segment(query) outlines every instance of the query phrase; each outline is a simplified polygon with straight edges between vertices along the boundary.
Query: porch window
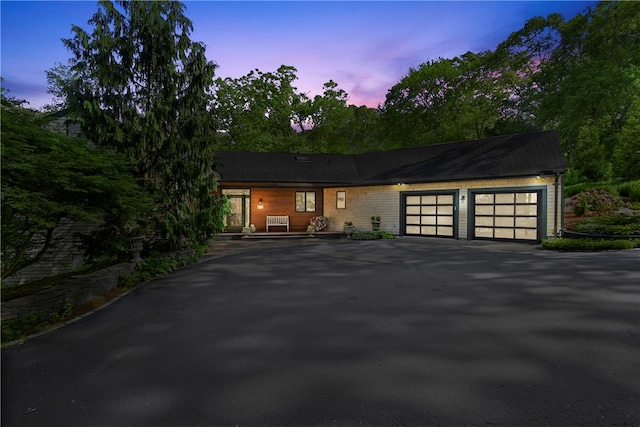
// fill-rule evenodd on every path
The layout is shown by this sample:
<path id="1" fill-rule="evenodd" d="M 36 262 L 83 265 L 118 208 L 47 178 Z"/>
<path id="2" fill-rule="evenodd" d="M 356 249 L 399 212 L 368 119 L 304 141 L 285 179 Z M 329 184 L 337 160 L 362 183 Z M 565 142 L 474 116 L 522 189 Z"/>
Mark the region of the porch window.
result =
<path id="1" fill-rule="evenodd" d="M 296 212 L 316 212 L 316 198 L 315 200 L 316 192 L 295 192 L 295 208 Z"/>

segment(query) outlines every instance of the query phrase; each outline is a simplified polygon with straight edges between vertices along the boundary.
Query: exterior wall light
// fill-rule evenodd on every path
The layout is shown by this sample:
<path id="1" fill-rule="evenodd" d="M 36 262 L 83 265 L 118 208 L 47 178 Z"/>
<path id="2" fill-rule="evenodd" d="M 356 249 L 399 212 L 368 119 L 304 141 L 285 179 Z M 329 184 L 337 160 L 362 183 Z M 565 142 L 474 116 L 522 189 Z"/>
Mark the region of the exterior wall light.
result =
<path id="1" fill-rule="evenodd" d="M 257 204 L 257 209 L 264 209 L 263 200 L 261 197 L 259 200 L 258 206 Z"/>

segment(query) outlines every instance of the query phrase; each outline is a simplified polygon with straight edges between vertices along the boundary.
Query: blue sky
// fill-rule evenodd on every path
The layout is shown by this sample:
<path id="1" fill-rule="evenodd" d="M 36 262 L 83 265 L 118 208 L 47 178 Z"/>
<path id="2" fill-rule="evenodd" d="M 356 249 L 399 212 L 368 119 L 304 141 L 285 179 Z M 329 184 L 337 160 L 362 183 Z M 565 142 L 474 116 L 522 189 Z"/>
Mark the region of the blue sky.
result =
<path id="1" fill-rule="evenodd" d="M 274 71 L 282 64 L 296 66 L 298 79 L 294 84 L 301 91 L 313 96 L 322 92 L 322 85 L 332 79 L 351 96 L 348 103 L 373 107 L 383 103 L 387 91 L 405 75 L 409 68 L 440 57 L 451 58 L 469 51 L 477 52 L 494 48 L 510 34 L 520 29 L 528 19 L 556 12 L 569 19 L 596 2 L 588 1 L 416 1 L 396 2 L 376 1 L 328 2 L 306 1 L 260 2 L 186 1 L 186 14 L 194 23 L 191 39 L 207 44 L 207 57 L 218 64 L 217 77 L 239 77 L 256 68 L 264 72 Z M 60 39 L 72 37 L 71 24 L 87 28 L 87 22 L 98 8 L 95 1 L 2 1 L 0 5 L 1 23 L 1 55 L 0 72 L 4 80 L 3 85 L 14 97 L 28 100 L 32 108 L 39 108 L 52 100 L 47 91 L 45 70 L 54 66 L 56 62 L 65 63 L 70 56 Z"/>

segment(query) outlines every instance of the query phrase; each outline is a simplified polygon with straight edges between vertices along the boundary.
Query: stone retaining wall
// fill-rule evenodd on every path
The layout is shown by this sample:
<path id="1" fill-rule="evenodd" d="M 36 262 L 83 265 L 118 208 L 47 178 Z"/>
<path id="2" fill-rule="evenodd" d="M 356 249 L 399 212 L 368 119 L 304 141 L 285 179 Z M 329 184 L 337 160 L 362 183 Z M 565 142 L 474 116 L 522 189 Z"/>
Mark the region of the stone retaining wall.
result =
<path id="1" fill-rule="evenodd" d="M 90 301 L 104 294 L 118 285 L 119 278 L 131 275 L 137 263 L 128 262 L 111 266 L 93 273 L 74 278 L 62 284 L 34 294 L 14 299 L 1 303 L 1 319 L 6 320 L 33 314 L 44 316 L 59 313 L 68 302 L 74 306 L 80 305 Z"/>

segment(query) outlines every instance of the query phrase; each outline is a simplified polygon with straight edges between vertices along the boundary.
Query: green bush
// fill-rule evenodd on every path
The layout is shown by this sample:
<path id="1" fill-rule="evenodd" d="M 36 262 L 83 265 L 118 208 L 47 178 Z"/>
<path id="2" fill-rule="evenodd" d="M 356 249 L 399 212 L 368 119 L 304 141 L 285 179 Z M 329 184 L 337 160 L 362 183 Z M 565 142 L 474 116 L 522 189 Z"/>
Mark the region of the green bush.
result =
<path id="1" fill-rule="evenodd" d="M 120 285 L 126 287 L 131 287 L 157 277 L 163 276 L 172 272 L 181 267 L 197 262 L 206 250 L 204 246 L 195 247 L 195 254 L 190 256 L 168 257 L 163 257 L 156 251 L 151 252 L 149 257 L 139 262 L 132 274 L 125 278 L 121 278 Z"/>
<path id="2" fill-rule="evenodd" d="M 636 180 L 634 181 L 628 181 L 620 183 L 597 182 L 589 183 L 582 183 L 565 186 L 564 194 L 565 198 L 569 198 L 589 189 L 600 190 L 605 190 L 613 195 L 615 195 L 627 199 L 632 202 L 640 202 L 640 180 Z"/>
<path id="3" fill-rule="evenodd" d="M 177 259 L 169 257 L 162 257 L 159 253 L 154 251 L 150 255 L 149 257 L 139 262 L 132 274 L 125 278 L 121 278 L 121 285 L 127 287 L 131 287 L 137 284 L 142 283 L 156 277 L 168 274 L 177 269 L 181 265 Z"/>
<path id="4" fill-rule="evenodd" d="M 565 198 L 568 198 L 576 195 L 584 191 L 589 189 L 604 190 L 610 190 L 610 186 L 609 183 L 603 182 L 596 182 L 590 183 L 582 183 L 571 185 L 567 185 L 564 190 Z"/>
<path id="5" fill-rule="evenodd" d="M 630 203 L 622 200 L 621 198 L 613 194 L 609 190 L 590 188 L 579 193 L 574 197 L 572 197 L 573 211 L 580 216 L 590 214 L 608 214 L 624 207 L 628 208 L 631 207 Z"/>
<path id="6" fill-rule="evenodd" d="M 629 201 L 634 202 L 640 202 L 640 180 L 635 181 L 629 181 L 621 184 L 617 187 L 618 195 L 621 197 L 629 199 Z"/>
<path id="7" fill-rule="evenodd" d="M 602 240 L 583 238 L 585 239 L 553 238 L 542 241 L 542 249 L 553 250 L 584 251 L 620 250 L 629 249 L 640 247 L 640 240 Z"/>
<path id="8" fill-rule="evenodd" d="M 40 316 L 32 314 L 15 319 L 9 320 L 3 320 L 1 326 L 2 342 L 4 343 L 19 339 L 26 336 L 33 334 L 39 331 L 44 323 L 44 319 Z"/>
<path id="9" fill-rule="evenodd" d="M 379 230 L 354 230 L 351 236 L 351 239 L 356 240 L 367 240 L 388 239 L 393 239 L 394 235 L 388 232 Z"/>
<path id="10" fill-rule="evenodd" d="M 577 223 L 573 226 L 573 230 L 577 232 L 608 235 L 622 235 L 626 236 L 631 235 L 640 235 L 640 216 L 627 217 L 623 216 L 618 216 L 616 217 L 596 217 L 587 219 Z"/>

